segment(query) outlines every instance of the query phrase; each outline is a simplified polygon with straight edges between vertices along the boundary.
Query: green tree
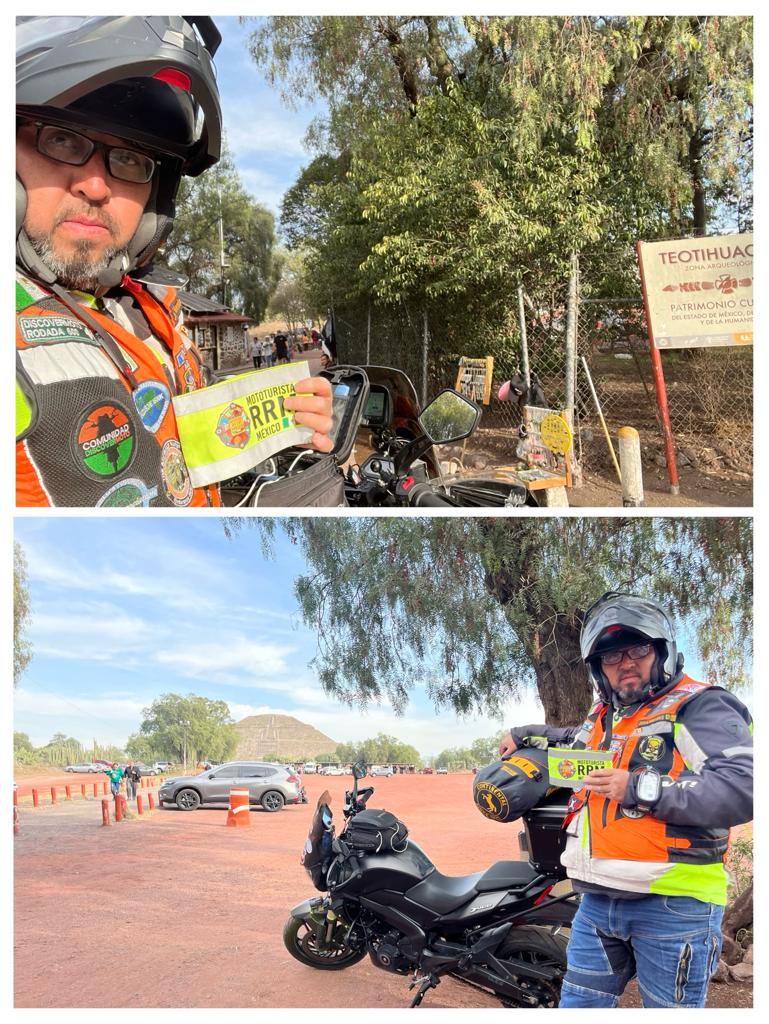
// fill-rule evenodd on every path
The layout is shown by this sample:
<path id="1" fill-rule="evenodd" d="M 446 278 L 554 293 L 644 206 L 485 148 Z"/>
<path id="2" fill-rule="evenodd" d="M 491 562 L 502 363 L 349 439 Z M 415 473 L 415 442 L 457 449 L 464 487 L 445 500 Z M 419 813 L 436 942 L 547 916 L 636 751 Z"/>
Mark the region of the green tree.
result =
<path id="1" fill-rule="evenodd" d="M 168 692 L 155 700 L 150 707 L 143 709 L 139 735 L 146 738 L 152 749 L 162 751 L 169 755 L 173 752 L 173 760 L 181 762 L 186 769 L 188 763 L 195 763 L 204 757 L 217 761 L 225 761 L 232 755 L 237 744 L 237 734 L 226 702 L 202 697 L 192 694 L 184 696 Z"/>
<path id="2" fill-rule="evenodd" d="M 15 541 L 14 550 L 13 610 L 14 614 L 14 657 L 13 661 L 14 681 L 15 687 L 28 666 L 33 656 L 33 650 L 27 634 L 31 621 L 31 610 L 28 581 L 28 567 L 22 546 Z"/>
<path id="3" fill-rule="evenodd" d="M 68 737 L 62 733 L 56 733 L 49 742 L 38 751 L 41 760 L 47 764 L 57 766 L 80 762 L 86 759 L 86 752 L 80 741 L 72 737 Z"/>
<path id="4" fill-rule="evenodd" d="M 39 754 L 26 733 L 20 732 L 14 732 L 13 743 L 13 758 L 15 764 L 33 764 L 40 760 Z"/>
<path id="5" fill-rule="evenodd" d="M 125 746 L 126 752 L 131 759 L 140 762 L 150 764 L 159 759 L 171 759 L 170 755 L 175 752 L 171 750 L 158 749 L 156 745 L 151 738 L 140 733 L 136 733 L 129 736 Z"/>
<path id="6" fill-rule="evenodd" d="M 177 199 L 177 211 L 172 234 L 165 248 L 165 259 L 170 267 L 187 278 L 189 290 L 220 300 L 258 321 L 263 319 L 269 297 L 277 282 L 278 267 L 274 264 L 274 218 L 270 211 L 250 197 L 241 182 L 229 153 L 225 150 L 222 159 L 215 169 L 196 178 L 183 178 Z M 220 217 L 223 229 L 224 254 L 226 262 L 224 273 L 226 297 L 223 293 L 221 260 L 222 250 L 219 231 Z"/>
<path id="7" fill-rule="evenodd" d="M 556 725 L 577 724 L 591 701 L 591 690 L 580 655 L 579 634 L 585 609 L 607 589 L 623 589 L 660 599 L 677 617 L 693 626 L 706 677 L 733 688 L 744 684 L 751 657 L 752 601 L 752 540 L 750 520 L 742 518 L 581 518 L 545 518 L 339 519 L 228 520 L 225 525 L 231 536 L 250 524 L 269 540 L 276 530 L 284 531 L 299 545 L 308 568 L 294 583 L 304 622 L 317 632 L 317 650 L 313 663 L 325 691 L 356 707 L 388 698 L 395 710 L 403 713 L 414 685 L 423 683 L 435 706 L 497 715 L 505 702 L 535 686 L 547 720 Z"/>

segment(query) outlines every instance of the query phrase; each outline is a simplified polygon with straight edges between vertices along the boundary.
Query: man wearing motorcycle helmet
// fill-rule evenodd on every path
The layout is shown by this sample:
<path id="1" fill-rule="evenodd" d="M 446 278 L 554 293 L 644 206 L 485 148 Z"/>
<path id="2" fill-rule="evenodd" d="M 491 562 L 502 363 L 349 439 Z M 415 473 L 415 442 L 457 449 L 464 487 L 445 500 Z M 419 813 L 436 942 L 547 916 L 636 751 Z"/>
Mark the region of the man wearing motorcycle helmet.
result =
<path id="1" fill-rule="evenodd" d="M 721 949 L 720 925 L 727 894 L 726 860 L 731 826 L 752 820 L 752 724 L 749 712 L 735 696 L 722 688 L 693 680 L 685 674 L 670 619 L 658 603 L 629 594 L 608 591 L 586 611 L 581 632 L 581 654 L 599 696 L 584 722 L 574 729 L 535 725 L 513 728 L 499 747 L 503 757 L 524 746 L 612 750 L 614 767 L 589 772 L 582 789 L 574 792 L 566 820 L 567 842 L 561 860 L 581 897 L 568 948 L 568 968 L 561 994 L 560 1007 L 613 1007 L 632 976 L 637 975 L 644 1007 L 703 1007 L 709 982 Z"/>
<path id="2" fill-rule="evenodd" d="M 151 282 L 147 268 L 173 226 L 175 196 L 183 175 L 197 176 L 220 159 L 221 115 L 213 59 L 221 37 L 209 17 L 24 17 L 17 19 L 17 245 L 17 505 L 219 505 L 216 487 L 193 488 L 181 450 L 171 398 L 205 385 L 200 355 L 181 327 L 181 305 L 173 287 Z M 310 446 L 330 451 L 331 393 L 325 378 L 297 381 L 298 395 L 285 400 L 299 424 L 313 428 Z"/>

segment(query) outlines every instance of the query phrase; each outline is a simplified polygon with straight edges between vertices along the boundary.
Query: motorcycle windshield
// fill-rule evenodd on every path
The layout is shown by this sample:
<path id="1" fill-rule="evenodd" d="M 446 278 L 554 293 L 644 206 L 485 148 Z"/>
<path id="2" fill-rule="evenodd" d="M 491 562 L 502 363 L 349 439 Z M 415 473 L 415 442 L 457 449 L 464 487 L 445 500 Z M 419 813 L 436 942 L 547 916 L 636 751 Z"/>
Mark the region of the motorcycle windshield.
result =
<path id="1" fill-rule="evenodd" d="M 331 847 L 334 836 L 333 817 L 329 804 L 331 800 L 330 794 L 326 790 L 319 799 L 301 857 L 301 862 L 316 888 L 323 892 L 327 889 L 326 875 L 333 856 Z"/>

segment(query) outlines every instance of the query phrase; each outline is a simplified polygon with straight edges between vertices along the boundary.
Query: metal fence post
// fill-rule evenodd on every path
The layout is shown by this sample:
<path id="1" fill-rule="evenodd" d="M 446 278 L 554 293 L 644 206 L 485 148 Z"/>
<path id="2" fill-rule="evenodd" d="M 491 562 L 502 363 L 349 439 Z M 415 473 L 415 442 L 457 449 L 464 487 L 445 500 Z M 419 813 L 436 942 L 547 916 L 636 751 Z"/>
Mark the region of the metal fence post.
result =
<path id="1" fill-rule="evenodd" d="M 423 351 L 422 380 L 422 391 L 421 402 L 422 410 L 427 405 L 427 382 L 428 372 L 429 340 L 428 314 L 425 306 L 423 317 Z"/>
<path id="2" fill-rule="evenodd" d="M 370 365 L 370 350 L 371 328 L 371 304 L 369 300 L 367 311 L 367 325 L 366 348 L 366 365 Z"/>
<path id="3" fill-rule="evenodd" d="M 574 437 L 576 417 L 575 412 L 576 398 L 577 348 L 578 263 L 577 253 L 573 253 L 571 259 L 571 271 L 569 280 L 565 350 L 565 413 L 572 435 L 568 456 L 572 471 L 573 485 L 577 487 L 582 486 L 582 474 L 581 467 L 575 457 Z"/>
<path id="4" fill-rule="evenodd" d="M 526 325 L 524 305 L 523 286 L 519 284 L 518 289 L 519 320 L 520 332 L 521 372 L 528 392 L 531 386 L 531 382 Z"/>

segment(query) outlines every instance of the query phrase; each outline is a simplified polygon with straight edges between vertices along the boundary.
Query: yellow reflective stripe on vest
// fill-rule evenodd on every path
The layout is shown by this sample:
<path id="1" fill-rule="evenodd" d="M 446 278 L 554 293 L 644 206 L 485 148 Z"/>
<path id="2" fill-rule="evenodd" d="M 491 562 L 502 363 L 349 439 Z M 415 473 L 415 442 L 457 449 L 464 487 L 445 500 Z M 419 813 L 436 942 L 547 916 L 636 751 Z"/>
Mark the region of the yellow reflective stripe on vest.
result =
<path id="1" fill-rule="evenodd" d="M 15 412 L 16 416 L 16 437 L 20 438 L 29 427 L 32 421 L 33 411 L 28 400 L 20 386 L 17 378 L 16 385 Z"/>
<path id="2" fill-rule="evenodd" d="M 310 428 L 297 426 L 291 413 L 283 408 L 283 399 L 295 393 L 295 382 L 309 376 L 309 364 L 304 361 L 245 373 L 202 389 L 173 397 L 173 402 L 180 442 L 193 485 L 199 487 L 225 480 L 247 471 L 279 451 L 308 441 L 313 432 Z"/>

